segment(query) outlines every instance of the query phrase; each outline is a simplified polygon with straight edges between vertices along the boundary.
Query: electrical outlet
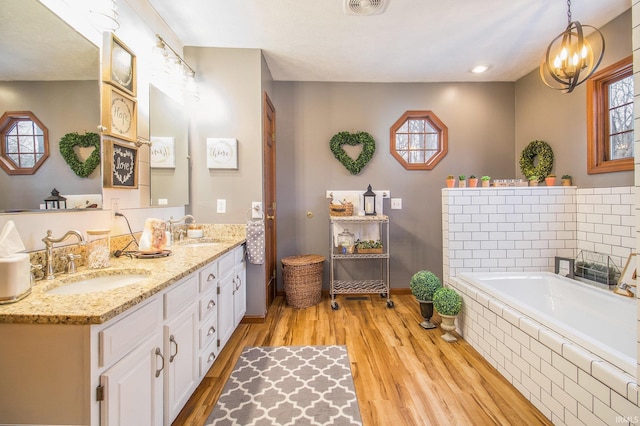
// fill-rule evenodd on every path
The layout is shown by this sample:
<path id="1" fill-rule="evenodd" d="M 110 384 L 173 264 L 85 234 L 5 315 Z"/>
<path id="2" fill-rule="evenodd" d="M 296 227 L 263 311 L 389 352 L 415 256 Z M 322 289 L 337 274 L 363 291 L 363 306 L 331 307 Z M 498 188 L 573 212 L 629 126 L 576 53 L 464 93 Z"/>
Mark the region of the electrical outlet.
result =
<path id="1" fill-rule="evenodd" d="M 400 198 L 391 198 L 391 209 L 402 209 L 402 199 Z"/>
<path id="2" fill-rule="evenodd" d="M 111 199 L 111 207 L 112 215 L 114 215 L 114 217 L 116 213 L 119 213 L 119 200 L 118 198 L 115 198 Z"/>
<path id="3" fill-rule="evenodd" d="M 217 199 L 217 213 L 226 213 L 226 199 Z"/>

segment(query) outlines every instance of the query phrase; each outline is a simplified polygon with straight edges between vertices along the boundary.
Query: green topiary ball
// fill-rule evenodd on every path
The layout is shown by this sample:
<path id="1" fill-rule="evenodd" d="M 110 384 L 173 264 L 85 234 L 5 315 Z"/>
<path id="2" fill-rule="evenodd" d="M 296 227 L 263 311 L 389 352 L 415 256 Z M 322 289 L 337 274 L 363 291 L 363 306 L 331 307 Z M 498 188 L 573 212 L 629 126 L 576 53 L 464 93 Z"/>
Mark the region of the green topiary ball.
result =
<path id="1" fill-rule="evenodd" d="M 410 281 L 410 288 L 412 293 L 418 300 L 427 301 L 431 301 L 436 291 L 443 287 L 440 280 L 433 272 L 422 270 L 413 275 Z"/>
<path id="2" fill-rule="evenodd" d="M 444 287 L 437 290 L 433 296 L 433 305 L 437 312 L 442 315 L 454 316 L 459 314 L 462 306 L 462 297 L 453 289 Z"/>

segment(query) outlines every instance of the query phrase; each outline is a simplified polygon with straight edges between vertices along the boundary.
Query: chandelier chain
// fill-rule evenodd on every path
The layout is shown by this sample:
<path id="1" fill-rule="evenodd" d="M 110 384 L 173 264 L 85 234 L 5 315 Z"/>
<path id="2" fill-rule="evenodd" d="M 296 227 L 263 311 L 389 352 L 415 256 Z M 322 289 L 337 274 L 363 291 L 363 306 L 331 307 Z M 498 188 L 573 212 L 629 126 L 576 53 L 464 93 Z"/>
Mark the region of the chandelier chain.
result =
<path id="1" fill-rule="evenodd" d="M 567 0 L 567 6 L 568 10 L 567 14 L 568 18 L 568 25 L 570 25 L 572 21 L 571 6 L 571 0 Z"/>

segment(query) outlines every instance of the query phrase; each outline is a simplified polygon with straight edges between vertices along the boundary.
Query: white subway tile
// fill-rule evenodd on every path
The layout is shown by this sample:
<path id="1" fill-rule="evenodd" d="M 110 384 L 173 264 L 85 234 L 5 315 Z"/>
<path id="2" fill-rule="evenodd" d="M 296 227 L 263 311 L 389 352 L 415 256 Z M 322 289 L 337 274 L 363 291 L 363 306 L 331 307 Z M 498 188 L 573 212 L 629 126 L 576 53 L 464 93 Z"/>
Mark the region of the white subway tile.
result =
<path id="1" fill-rule="evenodd" d="M 604 204 L 602 205 L 595 205 L 594 208 L 594 213 L 596 214 L 609 215 L 611 214 L 611 206 L 609 205 Z"/>
<path id="2" fill-rule="evenodd" d="M 514 226 L 514 230 L 518 232 L 526 232 L 531 231 L 532 225 L 532 223 L 530 222 L 523 222 L 519 223 L 515 223 Z"/>
<path id="3" fill-rule="evenodd" d="M 548 363 L 551 363 L 551 355 L 552 351 L 545 345 L 540 342 L 541 341 L 530 339 L 529 349 L 530 349 L 543 360 Z M 542 328 L 538 334 L 538 339 L 542 332 L 548 331 Z"/>
<path id="4" fill-rule="evenodd" d="M 578 384 L 590 393 L 596 398 L 608 405 L 610 404 L 610 389 L 601 382 L 590 375 L 581 369 L 578 369 Z"/>
<path id="5" fill-rule="evenodd" d="M 595 355 L 588 352 L 581 347 L 577 345 L 570 343 L 565 343 L 562 347 L 562 355 L 571 362 L 578 367 L 587 372 L 590 372 L 592 363 L 596 359 Z"/>
<path id="6" fill-rule="evenodd" d="M 592 365 L 592 375 L 597 379 L 611 387 L 616 392 L 623 395 L 626 395 L 628 384 L 634 382 L 634 379 L 629 375 L 605 362 L 594 362 Z"/>
<path id="7" fill-rule="evenodd" d="M 611 407 L 615 412 L 624 417 L 631 418 L 640 415 L 640 409 L 637 404 L 631 402 L 626 398 L 620 395 L 615 392 L 612 392 L 611 397 Z"/>
<path id="8" fill-rule="evenodd" d="M 612 423 L 605 423 L 593 413 L 589 410 L 588 410 L 580 404 L 578 404 L 578 417 L 581 422 L 585 425 L 592 426 L 608 426 Z"/>
<path id="9" fill-rule="evenodd" d="M 565 359 L 558 353 L 552 351 L 552 361 L 551 365 L 555 368 L 559 370 L 563 375 L 569 378 L 574 381 L 578 380 L 578 367 Z"/>
<path id="10" fill-rule="evenodd" d="M 608 424 L 615 424 L 615 420 L 619 414 L 612 410 L 610 406 L 596 399 L 594 402 L 594 414 L 603 421 Z"/>
<path id="11" fill-rule="evenodd" d="M 563 384 L 564 377 L 561 371 L 554 367 L 549 363 L 541 359 L 541 373 L 543 374 L 553 382 L 560 386 L 564 385 Z"/>
<path id="12" fill-rule="evenodd" d="M 560 404 L 570 413 L 574 416 L 578 415 L 577 409 L 578 403 L 573 397 L 563 390 L 563 388 L 559 386 L 554 383 L 552 386 L 552 391 L 551 396 Z"/>
<path id="13" fill-rule="evenodd" d="M 540 389 L 549 393 L 551 392 L 552 383 L 550 379 L 540 371 L 531 367 L 529 376 L 533 381 Z"/>

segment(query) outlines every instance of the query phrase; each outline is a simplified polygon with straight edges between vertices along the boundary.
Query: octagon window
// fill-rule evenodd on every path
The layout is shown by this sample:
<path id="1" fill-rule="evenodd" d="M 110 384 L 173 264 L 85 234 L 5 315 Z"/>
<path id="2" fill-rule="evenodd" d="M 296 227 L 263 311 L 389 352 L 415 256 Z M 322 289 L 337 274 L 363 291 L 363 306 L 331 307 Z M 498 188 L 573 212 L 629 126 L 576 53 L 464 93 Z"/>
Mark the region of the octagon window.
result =
<path id="1" fill-rule="evenodd" d="M 21 175 L 34 174 L 47 158 L 49 154 L 48 135 L 48 130 L 32 112 L 6 112 L 0 119 L 0 135 L 1 139 L 0 152 L 0 165 L 9 175 Z"/>
<path id="2" fill-rule="evenodd" d="M 448 130 L 445 124 L 431 111 L 407 111 L 393 124 L 390 130 L 390 152 L 407 170 L 431 170 L 446 155 L 448 146 Z"/>

